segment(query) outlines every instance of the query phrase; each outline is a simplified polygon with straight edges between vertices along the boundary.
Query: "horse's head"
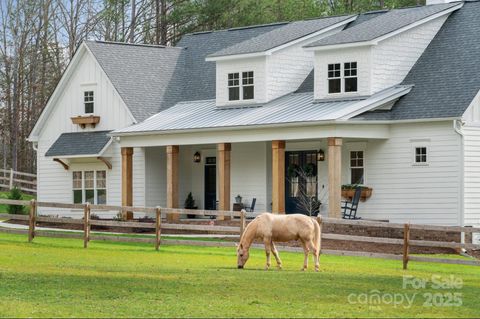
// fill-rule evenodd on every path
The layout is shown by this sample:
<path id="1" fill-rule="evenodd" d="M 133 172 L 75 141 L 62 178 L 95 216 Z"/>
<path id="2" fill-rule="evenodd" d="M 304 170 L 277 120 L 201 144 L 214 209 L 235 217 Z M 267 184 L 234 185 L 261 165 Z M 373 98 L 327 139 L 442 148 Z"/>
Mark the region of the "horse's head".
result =
<path id="1" fill-rule="evenodd" d="M 249 257 L 249 250 L 244 248 L 242 243 L 240 243 L 237 248 L 237 261 L 238 269 L 243 269 L 243 268 Z"/>

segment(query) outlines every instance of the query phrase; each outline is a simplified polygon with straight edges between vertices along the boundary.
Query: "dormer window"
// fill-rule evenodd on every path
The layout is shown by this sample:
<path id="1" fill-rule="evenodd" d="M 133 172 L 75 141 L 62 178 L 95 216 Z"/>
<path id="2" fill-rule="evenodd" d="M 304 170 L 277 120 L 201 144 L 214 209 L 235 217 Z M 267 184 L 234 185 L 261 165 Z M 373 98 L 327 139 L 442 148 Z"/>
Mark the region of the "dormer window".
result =
<path id="1" fill-rule="evenodd" d="M 249 71 L 245 72 L 242 72 L 242 83 L 240 86 L 240 73 L 228 73 L 228 96 L 229 101 L 237 101 L 241 99 L 244 100 L 250 100 L 254 99 L 254 71 Z"/>
<path id="2" fill-rule="evenodd" d="M 328 67 L 328 74 L 329 92 L 330 94 L 335 93 L 340 93 L 341 91 L 341 72 L 340 67 L 341 69 L 341 64 L 339 63 L 335 63 L 337 64 L 329 64 Z"/>
<path id="3" fill-rule="evenodd" d="M 346 92 L 345 93 L 353 92 L 357 92 L 357 62 L 347 62 L 342 64 L 340 63 L 328 64 L 328 93 L 331 94 Z"/>
<path id="4" fill-rule="evenodd" d="M 85 114 L 93 114 L 94 112 L 94 91 L 84 91 L 84 100 Z"/>
<path id="5" fill-rule="evenodd" d="M 355 62 L 347 62 L 349 63 L 344 63 L 344 82 L 345 92 L 356 92 L 357 90 L 357 63 Z"/>

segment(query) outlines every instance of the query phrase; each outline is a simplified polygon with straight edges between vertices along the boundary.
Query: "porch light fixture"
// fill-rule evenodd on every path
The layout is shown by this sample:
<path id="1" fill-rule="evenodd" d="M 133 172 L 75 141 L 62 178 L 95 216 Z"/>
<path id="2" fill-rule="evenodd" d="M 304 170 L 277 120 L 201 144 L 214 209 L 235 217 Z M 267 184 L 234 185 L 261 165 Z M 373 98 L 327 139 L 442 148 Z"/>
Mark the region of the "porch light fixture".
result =
<path id="1" fill-rule="evenodd" d="M 193 160 L 196 164 L 197 163 L 201 162 L 201 155 L 198 151 L 194 154 L 193 159 Z"/>
<path id="2" fill-rule="evenodd" d="M 325 154 L 323 150 L 321 148 L 317 153 L 317 161 L 324 161 L 325 159 Z"/>

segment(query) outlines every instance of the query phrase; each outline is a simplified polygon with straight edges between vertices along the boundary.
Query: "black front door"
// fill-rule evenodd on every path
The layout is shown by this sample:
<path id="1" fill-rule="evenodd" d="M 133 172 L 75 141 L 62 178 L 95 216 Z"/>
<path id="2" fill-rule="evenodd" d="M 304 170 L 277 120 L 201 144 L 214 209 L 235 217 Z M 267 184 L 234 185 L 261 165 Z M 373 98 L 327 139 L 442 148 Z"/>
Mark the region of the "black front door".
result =
<path id="1" fill-rule="evenodd" d="M 310 209 L 312 212 L 312 198 L 316 200 L 318 198 L 317 189 L 317 151 L 291 151 L 285 153 L 285 182 L 286 187 L 285 192 L 286 199 L 285 204 L 287 213 L 299 213 L 308 214 Z"/>
<path id="2" fill-rule="evenodd" d="M 206 160 L 204 174 L 204 194 L 205 206 L 204 204 L 206 210 L 216 210 L 216 157 L 207 157 Z"/>

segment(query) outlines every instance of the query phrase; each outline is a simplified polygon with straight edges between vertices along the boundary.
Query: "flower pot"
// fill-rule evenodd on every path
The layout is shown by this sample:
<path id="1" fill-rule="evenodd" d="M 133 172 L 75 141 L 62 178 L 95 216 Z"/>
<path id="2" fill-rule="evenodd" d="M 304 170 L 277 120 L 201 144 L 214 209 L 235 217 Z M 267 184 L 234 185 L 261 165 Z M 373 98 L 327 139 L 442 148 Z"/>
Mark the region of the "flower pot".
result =
<path id="1" fill-rule="evenodd" d="M 341 194 L 343 198 L 349 200 L 350 202 L 353 198 L 355 193 L 355 189 L 353 188 L 349 188 L 347 189 L 342 189 L 342 190 Z M 371 197 L 373 189 L 368 187 L 362 187 L 362 190 L 360 198 L 361 201 L 365 201 L 369 198 Z"/>

